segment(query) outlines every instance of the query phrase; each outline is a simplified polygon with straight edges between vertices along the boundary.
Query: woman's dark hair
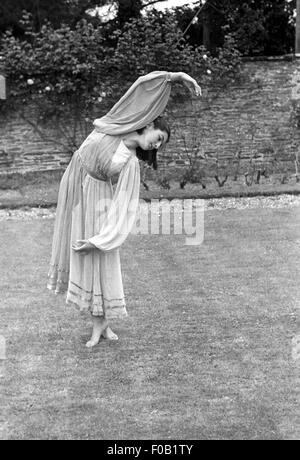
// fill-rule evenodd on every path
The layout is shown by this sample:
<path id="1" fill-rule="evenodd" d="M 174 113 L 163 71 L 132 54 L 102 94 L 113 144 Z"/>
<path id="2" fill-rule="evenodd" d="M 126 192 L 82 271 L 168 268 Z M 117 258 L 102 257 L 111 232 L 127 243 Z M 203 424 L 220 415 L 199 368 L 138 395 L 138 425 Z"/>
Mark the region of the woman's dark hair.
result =
<path id="1" fill-rule="evenodd" d="M 142 148 L 138 147 L 137 146 L 136 153 L 137 157 L 142 160 L 147 162 L 149 164 L 148 165 L 152 166 L 154 170 L 157 170 L 157 149 L 149 150 L 143 150 Z M 167 142 L 169 142 L 171 132 L 170 128 L 168 124 L 163 117 L 158 117 L 153 121 L 154 125 L 154 129 L 159 129 L 162 131 L 166 132 L 168 136 Z M 144 131 L 145 127 L 142 128 L 137 130 L 137 133 L 141 135 Z"/>

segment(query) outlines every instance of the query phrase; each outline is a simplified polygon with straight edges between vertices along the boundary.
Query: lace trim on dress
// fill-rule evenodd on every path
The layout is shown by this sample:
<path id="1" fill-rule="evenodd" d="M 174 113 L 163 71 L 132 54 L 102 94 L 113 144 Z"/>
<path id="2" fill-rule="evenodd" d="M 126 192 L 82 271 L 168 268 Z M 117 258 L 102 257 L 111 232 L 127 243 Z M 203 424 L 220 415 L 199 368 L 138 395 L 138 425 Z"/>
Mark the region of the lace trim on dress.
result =
<path id="1" fill-rule="evenodd" d="M 104 300 L 108 302 L 115 301 L 122 301 L 124 300 L 123 296 L 122 298 L 118 298 L 106 299 L 107 298 L 103 297 L 103 294 L 94 294 L 94 291 L 88 291 L 84 289 L 83 288 L 72 281 L 71 280 L 68 282 L 74 286 L 87 294 L 90 294 L 94 296 L 101 296 L 103 299 Z"/>
<path id="2" fill-rule="evenodd" d="M 113 319 L 117 319 L 123 317 L 128 316 L 126 309 L 126 304 L 124 299 L 120 299 L 118 303 L 117 301 L 112 299 L 110 300 L 104 298 L 101 294 L 91 294 L 91 296 L 87 298 L 84 293 L 79 290 L 79 292 L 69 289 L 67 296 L 66 303 L 75 305 L 82 312 L 90 311 L 94 316 L 102 316 L 104 315 L 108 318 Z"/>
<path id="3" fill-rule="evenodd" d="M 121 306 L 125 306 L 126 304 L 124 299 L 113 299 L 109 300 L 104 298 L 102 294 L 96 294 L 92 293 L 90 297 L 86 297 L 81 293 L 77 293 L 69 289 L 68 294 L 68 296 L 71 295 L 78 297 L 82 300 L 89 303 L 93 301 L 94 297 L 100 297 L 103 302 L 101 302 L 101 306 L 102 305 L 106 303 L 109 304 L 109 308 L 116 308 Z M 116 302 L 116 300 L 119 300 L 120 304 L 115 304 L 117 305 L 110 304 L 110 302 Z"/>

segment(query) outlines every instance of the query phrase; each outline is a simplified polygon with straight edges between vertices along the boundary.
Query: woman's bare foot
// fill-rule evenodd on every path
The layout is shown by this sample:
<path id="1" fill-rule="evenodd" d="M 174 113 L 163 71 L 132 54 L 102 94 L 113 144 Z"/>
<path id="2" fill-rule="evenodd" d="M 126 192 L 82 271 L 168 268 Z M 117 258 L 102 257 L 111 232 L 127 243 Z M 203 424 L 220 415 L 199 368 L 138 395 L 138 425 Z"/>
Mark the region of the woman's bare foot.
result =
<path id="1" fill-rule="evenodd" d="M 92 316 L 93 326 L 93 330 L 91 339 L 87 342 L 86 347 L 91 348 L 95 346 L 99 343 L 102 333 L 106 330 L 108 326 L 107 321 L 104 317 Z"/>
<path id="2" fill-rule="evenodd" d="M 113 332 L 109 326 L 107 326 L 107 328 L 103 331 L 101 336 L 105 339 L 109 340 L 116 341 L 118 340 L 118 336 Z"/>

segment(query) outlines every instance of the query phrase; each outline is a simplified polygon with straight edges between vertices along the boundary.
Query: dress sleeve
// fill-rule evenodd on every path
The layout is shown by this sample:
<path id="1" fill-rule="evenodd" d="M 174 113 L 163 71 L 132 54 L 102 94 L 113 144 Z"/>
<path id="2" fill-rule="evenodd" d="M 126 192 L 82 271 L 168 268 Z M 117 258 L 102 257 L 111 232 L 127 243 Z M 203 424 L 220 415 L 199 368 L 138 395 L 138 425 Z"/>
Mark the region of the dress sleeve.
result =
<path id="1" fill-rule="evenodd" d="M 139 78 L 136 81 L 125 94 L 104 117 L 95 120 L 94 125 L 96 129 L 104 133 L 114 135 L 124 134 L 144 127 L 153 121 L 162 114 L 167 105 L 171 90 L 172 73 L 163 71 L 155 71 Z"/>
<path id="2" fill-rule="evenodd" d="M 115 192 L 106 217 L 99 234 L 87 240 L 102 251 L 109 251 L 118 248 L 125 241 L 133 226 L 138 208 L 139 202 L 140 180 L 140 169 L 138 160 L 135 156 L 131 156 L 121 171 Z"/>

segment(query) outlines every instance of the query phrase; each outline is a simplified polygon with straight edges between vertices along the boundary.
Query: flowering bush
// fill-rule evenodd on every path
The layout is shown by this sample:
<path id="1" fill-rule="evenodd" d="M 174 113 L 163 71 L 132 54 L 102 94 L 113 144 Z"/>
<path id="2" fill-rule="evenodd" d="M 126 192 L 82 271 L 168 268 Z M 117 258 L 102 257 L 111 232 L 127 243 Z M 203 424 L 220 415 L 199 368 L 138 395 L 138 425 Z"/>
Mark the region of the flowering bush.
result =
<path id="1" fill-rule="evenodd" d="M 240 56 L 236 49 L 234 41 L 228 36 L 225 44 L 217 56 L 212 57 L 203 47 L 194 48 L 186 42 L 172 14 L 153 12 L 146 17 L 131 20 L 122 30 L 117 30 L 107 39 L 107 32 L 103 26 L 97 27 L 83 20 L 73 29 L 66 25 L 56 29 L 49 23 L 44 24 L 39 33 L 32 30 L 30 14 L 23 17 L 23 26 L 26 32 L 26 40 L 20 40 L 7 31 L 1 42 L 1 53 L 10 89 L 7 107 L 18 109 L 31 125 L 35 127 L 41 135 L 46 133 L 57 143 L 62 143 L 71 153 L 90 129 L 91 118 L 104 114 L 138 76 L 157 69 L 172 71 L 185 71 L 193 75 L 203 84 L 209 86 L 220 83 L 225 84 L 239 72 Z M 54 132 L 49 134 L 51 126 Z"/>
<path id="2" fill-rule="evenodd" d="M 69 97 L 73 95 L 82 96 L 89 100 L 97 96 L 104 87 L 101 83 L 106 70 L 105 62 L 108 52 L 100 29 L 96 29 L 86 21 L 79 22 L 73 31 L 68 25 L 56 30 L 48 23 L 43 26 L 40 32 L 36 33 L 31 28 L 29 14 L 23 19 L 27 40 L 23 41 L 16 38 L 9 31 L 5 34 L 1 44 L 1 52 L 4 59 L 5 69 L 7 76 L 10 80 L 12 88 L 10 96 L 31 99 L 47 92 L 55 92 L 55 94 Z"/>
<path id="3" fill-rule="evenodd" d="M 223 48 L 219 49 L 217 56 L 213 57 L 203 46 L 195 47 L 188 44 L 172 13 L 165 14 L 158 12 L 153 12 L 145 18 L 134 19 L 125 25 L 122 31 L 117 31 L 113 34 L 118 38 L 116 49 L 112 57 L 113 66 L 124 75 L 146 74 L 158 68 L 171 71 L 184 71 L 193 75 L 203 84 L 210 86 L 225 79 L 227 83 L 229 78 L 234 78 L 239 71 L 241 62 L 241 57 L 232 38 L 228 34 Z"/>
<path id="4" fill-rule="evenodd" d="M 30 16 L 26 15 L 23 19 L 23 25 L 26 31 L 26 40 L 22 41 L 8 32 L 3 37 L 1 47 L 2 60 L 10 89 L 7 105 L 10 109 L 18 110 L 29 123 L 37 129 L 40 134 L 61 145 L 69 151 L 73 151 L 89 129 L 91 112 L 98 109 L 104 98 L 100 96 L 107 93 L 108 72 L 105 64 L 109 51 L 100 29 L 95 28 L 83 19 L 73 30 L 68 26 L 63 26 L 59 29 L 54 29 L 52 25 L 46 22 L 39 32 L 34 32 L 31 26 Z M 53 133 L 48 132 L 52 127 Z M 60 133 L 60 140 L 56 137 Z"/>

